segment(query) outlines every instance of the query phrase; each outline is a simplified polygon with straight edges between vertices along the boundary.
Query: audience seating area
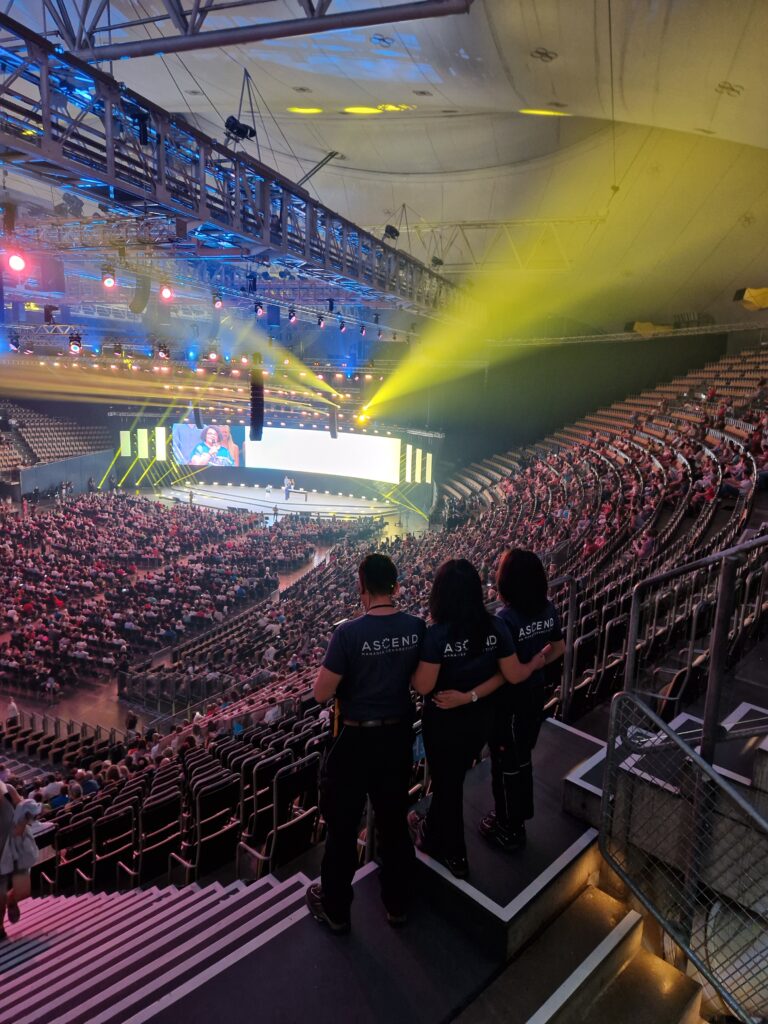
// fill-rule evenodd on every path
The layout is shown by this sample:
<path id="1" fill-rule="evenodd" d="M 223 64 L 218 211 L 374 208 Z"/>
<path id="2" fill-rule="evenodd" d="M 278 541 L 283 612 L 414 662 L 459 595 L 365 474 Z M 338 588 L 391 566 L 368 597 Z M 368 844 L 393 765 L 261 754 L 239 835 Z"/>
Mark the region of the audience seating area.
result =
<path id="1" fill-rule="evenodd" d="M 99 791 L 87 801 L 75 792 L 62 811 L 46 816 L 55 831 L 45 885 L 57 893 L 82 889 L 127 889 L 157 880 L 187 886 L 237 858 L 238 870 L 249 878 L 264 878 L 322 837 L 322 821 L 317 808 L 317 764 L 330 717 L 311 698 L 311 684 L 335 623 L 356 609 L 355 567 L 371 538 L 352 532 L 338 537 L 330 558 L 297 581 L 274 607 L 257 606 L 176 648 L 171 665 L 132 673 L 125 694 L 156 706 L 181 694 L 187 701 L 182 721 L 164 726 L 168 735 L 133 736 L 109 748 L 69 737 L 65 772 L 90 771 L 98 778 Z M 628 619 L 633 586 L 644 577 L 732 544 L 745 529 L 768 442 L 768 416 L 759 396 L 768 367 L 768 353 L 758 350 L 734 357 L 598 413 L 525 450 L 480 462 L 446 485 L 445 529 L 378 542 L 400 565 L 402 606 L 425 617 L 433 573 L 445 556 L 460 553 L 475 561 L 494 599 L 493 572 L 502 551 L 511 544 L 531 545 L 549 558 L 551 575 L 568 574 L 577 585 L 572 670 L 572 720 L 597 706 L 621 686 L 627 659 Z M 637 648 L 639 676 L 667 718 L 706 676 L 706 633 L 711 620 L 715 574 L 705 573 L 653 592 L 644 606 Z M 730 654 L 737 657 L 768 623 L 768 568 L 765 557 L 754 555 L 740 566 Z M 27 756 L 42 757 L 39 738 L 20 724 L 0 732 L 0 743 L 19 763 Z M 739 405 L 716 410 L 718 426 L 708 422 L 706 395 L 729 390 L 737 378 Z M 730 479 L 749 486 L 698 501 L 694 499 Z M 557 674 L 552 682 L 549 712 L 558 714 L 563 688 Z M 414 753 L 413 799 L 422 793 L 423 764 Z M 563 589 L 553 595 L 567 619 Z M 755 470 L 738 475 L 744 464 Z"/>
<path id="2" fill-rule="evenodd" d="M 0 416 L 9 423 L 11 435 L 19 438 L 32 454 L 34 462 L 52 462 L 95 452 L 114 448 L 114 433 L 103 425 L 84 425 L 63 419 L 54 418 L 27 407 L 3 400 L 0 404 Z"/>

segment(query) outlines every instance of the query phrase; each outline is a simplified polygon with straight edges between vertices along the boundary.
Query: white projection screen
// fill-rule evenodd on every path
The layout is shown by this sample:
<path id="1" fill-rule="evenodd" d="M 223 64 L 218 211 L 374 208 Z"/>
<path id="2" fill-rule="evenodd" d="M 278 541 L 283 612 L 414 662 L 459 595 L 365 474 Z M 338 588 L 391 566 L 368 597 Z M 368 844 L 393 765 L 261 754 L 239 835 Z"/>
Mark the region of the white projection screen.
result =
<path id="1" fill-rule="evenodd" d="M 400 478 L 401 441 L 397 438 L 365 434 L 339 433 L 337 439 L 332 439 L 328 431 L 281 428 L 265 428 L 261 442 L 245 441 L 245 464 L 248 468 L 285 470 L 294 473 L 312 473 L 334 475 L 397 484 Z"/>

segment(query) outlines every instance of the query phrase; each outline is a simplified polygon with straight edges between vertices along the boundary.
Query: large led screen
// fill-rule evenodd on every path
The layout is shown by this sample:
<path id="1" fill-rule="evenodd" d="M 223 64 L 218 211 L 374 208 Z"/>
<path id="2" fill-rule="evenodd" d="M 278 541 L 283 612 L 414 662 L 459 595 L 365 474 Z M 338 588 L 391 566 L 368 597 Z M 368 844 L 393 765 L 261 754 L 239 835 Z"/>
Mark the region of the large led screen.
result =
<path id="1" fill-rule="evenodd" d="M 401 443 L 398 438 L 352 433 L 341 433 L 333 440 L 328 431 L 293 428 L 265 428 L 261 442 L 246 440 L 246 428 L 240 425 L 212 424 L 200 426 L 175 423 L 172 430 L 174 460 L 179 464 L 199 467 L 271 469 L 296 473 L 311 473 L 340 476 L 398 484 L 400 479 Z"/>
<path id="2" fill-rule="evenodd" d="M 190 424 L 174 423 L 172 429 L 173 452 L 175 461 L 179 464 L 201 467 L 209 466 L 235 468 L 245 465 L 243 457 L 243 446 L 245 438 L 245 428 L 241 426 L 231 426 L 227 424 L 197 426 Z"/>
<path id="3" fill-rule="evenodd" d="M 341 433 L 333 440 L 327 431 L 281 428 L 265 428 L 261 442 L 244 441 L 245 465 L 252 468 L 288 470 L 294 473 L 312 473 L 342 476 L 398 484 L 400 477 L 401 442 L 398 438 L 352 433 Z"/>

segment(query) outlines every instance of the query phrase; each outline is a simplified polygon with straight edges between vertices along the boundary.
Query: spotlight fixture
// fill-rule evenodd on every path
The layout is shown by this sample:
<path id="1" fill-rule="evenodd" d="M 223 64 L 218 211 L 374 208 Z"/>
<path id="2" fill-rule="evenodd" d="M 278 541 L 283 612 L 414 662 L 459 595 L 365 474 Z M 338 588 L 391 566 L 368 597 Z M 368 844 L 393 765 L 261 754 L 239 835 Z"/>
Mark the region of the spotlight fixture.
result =
<path id="1" fill-rule="evenodd" d="M 213 308 L 217 310 L 223 308 L 223 299 L 219 293 L 214 292 L 212 298 Z"/>
<path id="2" fill-rule="evenodd" d="M 333 298 L 330 298 L 326 301 L 328 301 L 328 312 L 330 313 L 334 313 L 335 303 Z"/>
<path id="3" fill-rule="evenodd" d="M 343 318 L 339 318 L 339 327 L 340 333 L 345 333 L 346 331 L 346 324 Z"/>
<path id="4" fill-rule="evenodd" d="M 174 296 L 173 290 L 169 284 L 165 283 L 160 286 L 159 296 L 162 301 L 169 302 L 173 300 Z"/>
<path id="5" fill-rule="evenodd" d="M 26 268 L 26 257 L 17 251 L 12 251 L 7 255 L 6 260 L 8 268 L 12 271 L 18 273 L 23 272 Z"/>
<path id="6" fill-rule="evenodd" d="M 80 353 L 82 349 L 82 336 L 78 333 L 73 333 L 69 335 L 69 352 L 75 355 Z"/>
<path id="7" fill-rule="evenodd" d="M 34 354 L 34 346 L 31 340 L 24 341 L 23 352 L 26 355 L 30 355 Z"/>
<path id="8" fill-rule="evenodd" d="M 380 314 L 375 312 L 374 317 L 374 323 L 375 325 L 379 325 L 380 321 Z"/>
<path id="9" fill-rule="evenodd" d="M 325 327 L 325 319 L 323 315 L 319 313 L 317 320 L 317 326 L 321 329 Z"/>
<path id="10" fill-rule="evenodd" d="M 115 342 L 113 350 L 115 358 L 122 358 L 124 352 L 122 343 L 118 342 Z"/>
<path id="11" fill-rule="evenodd" d="M 384 229 L 384 233 L 383 237 L 391 240 L 395 241 L 399 239 L 400 233 L 398 229 L 394 226 L 390 224 L 387 224 Z"/>
<path id="12" fill-rule="evenodd" d="M 169 346 L 165 343 L 159 343 L 157 347 L 157 358 L 164 360 L 168 360 L 170 357 L 170 350 Z"/>
<path id="13" fill-rule="evenodd" d="M 218 361 L 219 355 L 217 351 L 212 349 L 208 352 L 206 357 L 208 361 L 213 362 Z"/>
<path id="14" fill-rule="evenodd" d="M 55 305 L 44 305 L 44 323 L 49 326 L 55 324 L 55 319 L 54 314 L 59 311 L 59 307 Z"/>
<path id="15" fill-rule="evenodd" d="M 380 328 L 377 332 L 377 338 L 380 342 L 381 341 L 383 337 L 383 333 L 381 329 Z"/>
<path id="16" fill-rule="evenodd" d="M 366 328 L 364 324 L 361 324 L 360 329 L 360 335 L 363 337 L 367 336 L 366 335 Z"/>
<path id="17" fill-rule="evenodd" d="M 255 315 L 258 317 L 262 317 L 264 314 L 264 307 L 262 301 L 256 301 L 254 308 Z"/>
<path id="18" fill-rule="evenodd" d="M 243 141 L 253 139 L 257 134 L 255 128 L 240 121 L 234 115 L 230 115 L 225 121 L 224 127 L 226 132 L 230 137 Z"/>
<path id="19" fill-rule="evenodd" d="M 768 287 L 746 287 L 738 290 L 734 295 L 733 301 L 741 303 L 746 310 L 755 311 L 759 311 L 768 308 Z"/>
<path id="20" fill-rule="evenodd" d="M 17 332 L 11 332 L 9 338 L 9 344 L 11 351 L 18 353 L 20 349 L 20 341 L 19 336 Z"/>
<path id="21" fill-rule="evenodd" d="M 114 267 L 110 265 L 106 264 L 102 266 L 101 273 L 102 286 L 107 289 L 112 289 L 117 285 Z"/>
<path id="22" fill-rule="evenodd" d="M 288 312 L 288 319 L 291 324 L 295 323 L 297 319 L 295 308 L 291 307 Z"/>
<path id="23" fill-rule="evenodd" d="M 444 262 L 439 256 L 433 256 L 431 259 L 431 264 L 433 268 L 443 267 Z"/>

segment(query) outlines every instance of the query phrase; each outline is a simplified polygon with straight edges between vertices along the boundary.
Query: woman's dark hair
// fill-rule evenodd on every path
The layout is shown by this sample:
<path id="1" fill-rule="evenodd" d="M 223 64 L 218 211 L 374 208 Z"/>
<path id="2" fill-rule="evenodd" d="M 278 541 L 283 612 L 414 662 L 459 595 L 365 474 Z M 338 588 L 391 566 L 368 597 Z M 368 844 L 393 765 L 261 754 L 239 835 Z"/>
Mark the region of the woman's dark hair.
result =
<path id="1" fill-rule="evenodd" d="M 504 603 L 517 611 L 527 615 L 534 615 L 544 610 L 547 602 L 548 581 L 545 570 L 539 557 L 533 552 L 522 549 L 511 549 L 502 556 L 497 572 L 497 590 Z"/>
<path id="2" fill-rule="evenodd" d="M 493 627 L 493 620 L 485 605 L 485 598 L 481 579 L 477 570 L 467 559 L 448 559 L 438 568 L 433 582 L 429 600 L 429 607 L 432 620 L 437 624 L 445 624 L 450 627 L 452 635 L 460 635 L 468 637 L 470 653 L 477 654 L 483 651 L 489 630 Z"/>

